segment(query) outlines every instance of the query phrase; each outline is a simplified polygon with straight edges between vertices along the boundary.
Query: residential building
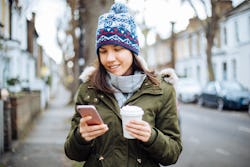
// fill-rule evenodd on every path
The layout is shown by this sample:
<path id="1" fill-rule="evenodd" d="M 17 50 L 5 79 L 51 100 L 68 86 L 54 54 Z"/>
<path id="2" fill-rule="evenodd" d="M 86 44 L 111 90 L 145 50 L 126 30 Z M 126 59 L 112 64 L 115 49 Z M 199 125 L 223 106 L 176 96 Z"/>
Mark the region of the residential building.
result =
<path id="1" fill-rule="evenodd" d="M 215 80 L 237 80 L 244 86 L 250 89 L 250 75 L 246 72 L 250 70 L 250 0 L 246 0 L 232 9 L 232 1 L 224 1 L 217 6 L 217 11 L 221 13 L 221 17 L 219 21 L 219 27 L 214 40 L 214 45 L 212 49 L 212 63 L 215 76 Z M 180 77 L 187 77 L 199 81 L 204 86 L 208 81 L 208 75 L 206 53 L 206 41 L 205 32 L 200 20 L 197 18 L 192 18 L 184 31 L 175 34 L 175 53 L 176 59 L 175 70 Z M 149 63 L 150 67 L 157 68 L 167 67 L 171 59 L 171 38 L 159 40 L 153 45 L 148 48 L 148 57 L 152 59 L 147 59 Z M 161 64 L 165 62 L 165 66 Z M 153 56 L 155 59 L 153 62 Z"/>
<path id="2" fill-rule="evenodd" d="M 57 66 L 55 62 L 47 55 L 43 52 L 43 48 L 37 43 L 38 35 L 35 28 L 35 16 L 34 12 L 29 19 L 28 19 L 25 9 L 27 9 L 29 5 L 29 0 L 17 1 L 12 1 L 0 0 L 0 27 L 1 25 L 0 34 L 0 88 L 6 88 L 12 92 L 18 92 L 22 90 L 37 90 L 41 91 L 41 106 L 44 108 L 49 99 L 49 87 L 46 83 L 50 73 L 45 74 L 48 76 L 42 76 L 42 68 L 46 67 L 48 71 L 52 71 L 51 67 L 52 68 L 51 64 Z M 7 83 L 11 80 L 18 80 L 20 84 L 17 84 L 13 87 Z"/>
<path id="3" fill-rule="evenodd" d="M 216 78 L 218 80 L 237 80 L 246 87 L 250 90 L 250 75 L 248 71 L 250 71 L 250 0 L 245 0 L 225 15 L 220 21 L 220 51 L 217 55 L 214 56 L 213 60 L 215 69 L 217 73 Z"/>

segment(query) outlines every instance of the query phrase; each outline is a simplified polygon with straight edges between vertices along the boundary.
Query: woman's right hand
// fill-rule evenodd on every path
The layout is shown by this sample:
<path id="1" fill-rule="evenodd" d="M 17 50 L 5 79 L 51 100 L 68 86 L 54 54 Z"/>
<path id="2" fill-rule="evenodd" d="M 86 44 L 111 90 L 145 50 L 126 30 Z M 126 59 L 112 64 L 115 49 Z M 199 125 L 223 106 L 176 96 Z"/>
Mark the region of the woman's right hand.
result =
<path id="1" fill-rule="evenodd" d="M 82 138 L 86 140 L 86 141 L 90 141 L 102 135 L 106 132 L 108 131 L 108 126 L 105 124 L 97 125 L 93 125 L 89 126 L 86 122 L 92 118 L 89 115 L 88 117 L 84 117 L 80 119 L 79 128 L 80 126 L 80 131 Z"/>

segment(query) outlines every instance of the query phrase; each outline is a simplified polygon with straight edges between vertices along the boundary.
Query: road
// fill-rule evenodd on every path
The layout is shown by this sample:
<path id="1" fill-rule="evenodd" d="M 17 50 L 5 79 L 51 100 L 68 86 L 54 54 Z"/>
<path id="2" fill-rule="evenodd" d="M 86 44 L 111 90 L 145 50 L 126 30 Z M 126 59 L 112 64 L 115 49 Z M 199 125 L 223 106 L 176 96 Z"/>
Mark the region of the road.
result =
<path id="1" fill-rule="evenodd" d="M 250 161 L 250 115 L 245 112 L 226 111 L 220 112 L 210 108 L 206 108 L 191 104 L 180 104 L 180 109 L 181 125 L 183 145 L 183 151 L 178 162 L 171 167 L 249 167 Z M 72 115 L 72 110 L 73 106 L 63 106 L 61 101 L 65 99 L 65 94 L 58 102 L 54 102 L 49 109 L 42 113 L 29 134 L 24 141 L 20 142 L 20 146 L 15 150 L 6 154 L 2 160 L 0 157 L 0 166 L 9 167 L 14 167 L 18 166 L 23 167 L 51 167 L 68 167 L 72 166 L 72 162 L 65 157 L 63 149 L 63 144 L 68 132 L 70 119 Z"/>
<path id="2" fill-rule="evenodd" d="M 183 151 L 177 163 L 172 166 L 177 167 L 237 167 L 245 167 L 250 166 L 250 115 L 245 111 L 223 111 L 221 112 L 210 108 L 200 107 L 194 104 L 180 104 L 180 109 L 181 123 L 183 146 Z"/>

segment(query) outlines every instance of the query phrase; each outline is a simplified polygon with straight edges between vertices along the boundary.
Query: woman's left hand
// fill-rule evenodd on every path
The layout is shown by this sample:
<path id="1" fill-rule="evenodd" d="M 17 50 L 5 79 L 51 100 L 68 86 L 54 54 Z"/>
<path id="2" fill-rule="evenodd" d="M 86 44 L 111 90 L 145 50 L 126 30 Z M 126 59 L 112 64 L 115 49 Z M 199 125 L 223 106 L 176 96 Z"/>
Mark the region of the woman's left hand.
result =
<path id="1" fill-rule="evenodd" d="M 130 134 L 132 136 L 139 140 L 141 140 L 143 142 L 147 142 L 149 139 L 151 135 L 151 129 L 150 125 L 146 121 L 140 120 L 131 120 L 131 121 L 127 123 L 126 128 L 126 129 Z"/>

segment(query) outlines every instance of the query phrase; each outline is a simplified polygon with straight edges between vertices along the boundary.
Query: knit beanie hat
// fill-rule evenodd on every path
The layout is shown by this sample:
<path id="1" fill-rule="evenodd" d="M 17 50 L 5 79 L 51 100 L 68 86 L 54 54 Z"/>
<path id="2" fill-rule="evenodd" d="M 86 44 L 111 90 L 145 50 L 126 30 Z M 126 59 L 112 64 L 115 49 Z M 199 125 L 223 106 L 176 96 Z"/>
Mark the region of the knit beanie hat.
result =
<path id="1" fill-rule="evenodd" d="M 96 32 L 96 50 L 98 55 L 99 51 L 98 51 L 101 46 L 110 44 L 113 45 L 118 45 L 130 50 L 131 51 L 137 55 L 138 55 L 139 51 L 139 46 L 138 37 L 136 33 L 136 25 L 134 21 L 134 18 L 128 13 L 128 9 L 125 5 L 125 4 L 120 3 L 116 3 L 111 6 L 109 13 L 106 13 L 100 16 L 98 22 L 98 26 Z"/>

